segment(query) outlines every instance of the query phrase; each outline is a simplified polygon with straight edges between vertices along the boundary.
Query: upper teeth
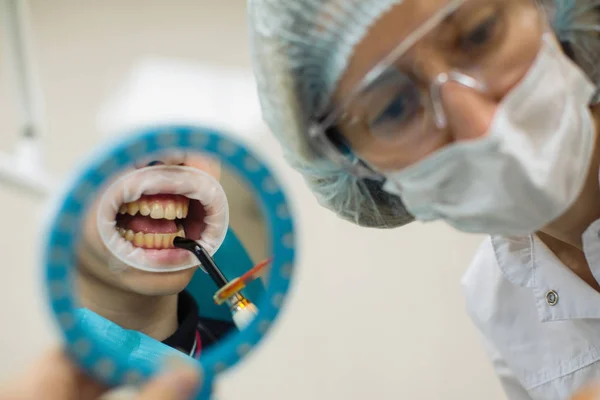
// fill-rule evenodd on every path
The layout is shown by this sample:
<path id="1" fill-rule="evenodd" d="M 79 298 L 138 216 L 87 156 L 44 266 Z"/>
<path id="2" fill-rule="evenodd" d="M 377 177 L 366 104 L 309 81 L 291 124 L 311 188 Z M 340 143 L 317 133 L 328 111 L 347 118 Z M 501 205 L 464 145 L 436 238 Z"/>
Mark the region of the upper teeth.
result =
<path id="1" fill-rule="evenodd" d="M 121 214 L 128 214 L 133 216 L 139 213 L 143 216 L 149 216 L 153 219 L 164 219 L 173 220 L 186 218 L 189 210 L 189 201 L 187 198 L 184 202 L 180 201 L 166 201 L 168 202 L 155 201 L 139 200 L 121 205 L 119 212 Z"/>

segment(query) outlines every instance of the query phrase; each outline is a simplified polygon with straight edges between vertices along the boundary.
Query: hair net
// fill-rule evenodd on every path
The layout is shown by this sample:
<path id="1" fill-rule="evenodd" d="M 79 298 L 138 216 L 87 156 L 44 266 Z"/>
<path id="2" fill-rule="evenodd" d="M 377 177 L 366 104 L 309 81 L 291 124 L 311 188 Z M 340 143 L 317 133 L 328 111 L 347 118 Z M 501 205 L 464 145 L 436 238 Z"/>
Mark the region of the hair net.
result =
<path id="1" fill-rule="evenodd" d="M 321 204 L 331 209 L 341 217 L 363 226 L 386 228 L 401 226 L 415 219 L 405 210 L 400 198 L 383 191 L 379 182 L 356 178 L 332 162 L 318 155 L 307 141 L 308 123 L 328 102 L 345 70 L 354 49 L 374 23 L 390 9 L 405 0 L 249 0 L 252 54 L 258 90 L 265 121 L 281 143 L 287 159 L 293 167 L 301 173 Z M 600 50 L 600 0 L 543 0 L 555 31 L 566 51 L 597 84 L 600 80 L 598 65 Z"/>
<path id="2" fill-rule="evenodd" d="M 548 12 L 554 32 L 562 44 L 566 54 L 570 56 L 590 78 L 599 89 L 600 85 L 600 70 L 598 66 L 600 62 L 600 0 L 542 0 L 542 4 Z M 598 89 L 593 100 L 595 104 L 600 100 Z"/>

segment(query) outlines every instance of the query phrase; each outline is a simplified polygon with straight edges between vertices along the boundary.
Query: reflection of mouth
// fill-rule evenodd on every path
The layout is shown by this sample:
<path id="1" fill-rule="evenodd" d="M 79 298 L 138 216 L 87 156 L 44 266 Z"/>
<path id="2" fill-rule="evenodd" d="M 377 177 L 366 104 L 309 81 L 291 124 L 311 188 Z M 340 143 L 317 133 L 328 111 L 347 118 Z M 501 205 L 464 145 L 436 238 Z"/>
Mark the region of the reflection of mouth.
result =
<path id="1" fill-rule="evenodd" d="M 189 198 L 183 195 L 167 194 L 154 194 L 152 195 L 143 195 L 135 201 L 122 204 L 116 217 L 116 228 L 124 239 L 132 243 L 134 247 L 157 250 L 174 249 L 173 240 L 176 236 L 185 237 L 194 240 L 200 240 L 206 227 L 205 219 L 207 211 L 200 201 Z"/>
<path id="2" fill-rule="evenodd" d="M 228 229 L 229 211 L 226 195 L 220 183 L 210 175 L 198 169 L 184 166 L 172 166 L 160 165 L 136 169 L 122 176 L 109 186 L 101 198 L 97 215 L 97 225 L 99 234 L 107 249 L 119 262 L 110 261 L 116 265 L 130 266 L 143 271 L 160 272 L 168 272 L 197 267 L 197 261 L 188 251 L 172 247 L 172 241 L 177 236 L 183 236 L 197 242 L 207 249 L 210 255 L 214 254 L 223 242 Z"/>

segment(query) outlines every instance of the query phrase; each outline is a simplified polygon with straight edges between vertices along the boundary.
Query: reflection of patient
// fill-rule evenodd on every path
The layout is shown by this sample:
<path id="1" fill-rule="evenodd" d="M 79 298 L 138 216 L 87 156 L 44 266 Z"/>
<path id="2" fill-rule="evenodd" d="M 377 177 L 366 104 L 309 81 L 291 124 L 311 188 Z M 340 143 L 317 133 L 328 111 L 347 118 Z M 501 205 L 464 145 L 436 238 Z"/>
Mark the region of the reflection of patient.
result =
<path id="1" fill-rule="evenodd" d="M 234 325 L 223 321 L 199 317 L 198 307 L 193 297 L 184 290 L 198 268 L 190 268 L 175 272 L 149 272 L 130 267 L 115 269 L 110 265 L 111 255 L 102 242 L 98 233 L 96 218 L 97 202 L 86 217 L 83 243 L 80 249 L 78 289 L 80 305 L 124 328 L 141 332 L 191 356 L 197 357 L 202 348 L 212 344 L 234 329 Z M 206 227 L 202 222 L 207 213 L 199 201 L 160 192 L 156 195 L 144 195 L 137 201 L 121 206 L 117 221 L 117 228 L 121 236 L 118 240 L 127 240 L 136 247 L 141 247 L 167 263 L 169 258 L 177 257 L 178 250 L 172 249 L 172 238 L 185 232 L 185 236 L 198 241 Z M 164 158 L 151 163 L 146 168 L 156 165 L 184 165 L 200 169 L 218 179 L 220 175 L 220 165 L 211 159 L 195 157 L 177 160 Z M 212 297 L 213 293 L 205 293 Z"/>

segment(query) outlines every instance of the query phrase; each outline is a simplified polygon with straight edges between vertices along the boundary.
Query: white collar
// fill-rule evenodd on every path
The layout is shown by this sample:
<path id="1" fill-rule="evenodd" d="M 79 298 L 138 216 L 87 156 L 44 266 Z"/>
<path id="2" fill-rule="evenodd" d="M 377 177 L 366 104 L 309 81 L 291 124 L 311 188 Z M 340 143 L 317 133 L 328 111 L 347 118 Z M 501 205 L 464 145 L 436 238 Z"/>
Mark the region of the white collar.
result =
<path id="1" fill-rule="evenodd" d="M 495 236 L 491 238 L 492 245 L 499 267 L 506 279 L 515 285 L 530 288 L 532 292 L 540 318 L 541 322 L 589 318 L 600 318 L 600 294 L 586 283 L 562 263 L 538 237 L 534 235 L 518 237 L 501 237 Z M 582 237 L 585 256 L 596 280 L 600 281 L 600 219 L 591 224 Z M 550 291 L 554 291 L 558 296 L 558 302 L 554 305 L 549 304 L 547 297 Z"/>

